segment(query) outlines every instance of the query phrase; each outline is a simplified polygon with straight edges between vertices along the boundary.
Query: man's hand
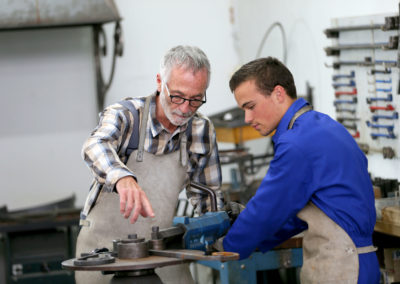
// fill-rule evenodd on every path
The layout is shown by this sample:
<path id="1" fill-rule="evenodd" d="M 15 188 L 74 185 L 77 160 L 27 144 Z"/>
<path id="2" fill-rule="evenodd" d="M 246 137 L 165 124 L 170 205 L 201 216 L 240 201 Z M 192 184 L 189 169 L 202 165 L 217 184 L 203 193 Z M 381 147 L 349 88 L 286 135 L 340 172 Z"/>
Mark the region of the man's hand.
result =
<path id="1" fill-rule="evenodd" d="M 132 224 L 136 222 L 140 214 L 144 217 L 155 217 L 154 212 L 150 203 L 145 193 L 137 183 L 132 176 L 127 176 L 120 179 L 116 184 L 116 189 L 120 197 L 120 210 L 121 214 L 123 214 L 125 218 L 129 218 L 133 209 L 133 212 L 130 221 Z"/>

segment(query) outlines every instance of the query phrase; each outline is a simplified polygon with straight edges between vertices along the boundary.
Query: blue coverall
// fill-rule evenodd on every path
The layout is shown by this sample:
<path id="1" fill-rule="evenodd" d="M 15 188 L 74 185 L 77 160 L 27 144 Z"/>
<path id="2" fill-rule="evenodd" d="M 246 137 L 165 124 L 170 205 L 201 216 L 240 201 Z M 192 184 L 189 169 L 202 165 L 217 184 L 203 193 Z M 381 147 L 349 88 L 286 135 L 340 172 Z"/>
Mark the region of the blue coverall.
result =
<path id="1" fill-rule="evenodd" d="M 372 245 L 372 235 L 376 219 L 373 191 L 366 158 L 349 132 L 340 124 L 327 115 L 314 111 L 307 112 L 300 116 L 295 122 L 292 129 L 288 130 L 289 123 L 294 114 L 307 103 L 304 99 L 298 99 L 291 106 L 281 120 L 273 137 L 275 154 L 267 173 L 253 198 L 248 202 L 246 208 L 238 217 L 223 241 L 224 250 L 239 253 L 242 260 L 247 257 L 257 248 L 263 252 L 270 250 L 282 242 L 306 229 L 308 225 L 295 215 L 310 201 L 312 202 L 337 224 L 346 231 L 357 247 Z M 376 253 L 359 254 L 359 283 L 379 283 L 380 273 Z"/>

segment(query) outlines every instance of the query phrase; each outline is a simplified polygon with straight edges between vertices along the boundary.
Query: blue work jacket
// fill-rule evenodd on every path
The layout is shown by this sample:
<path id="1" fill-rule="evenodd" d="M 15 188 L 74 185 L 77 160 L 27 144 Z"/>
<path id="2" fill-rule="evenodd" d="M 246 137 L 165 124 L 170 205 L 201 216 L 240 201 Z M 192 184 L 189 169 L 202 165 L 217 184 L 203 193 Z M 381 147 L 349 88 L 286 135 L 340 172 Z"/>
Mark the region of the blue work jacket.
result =
<path id="1" fill-rule="evenodd" d="M 273 137 L 275 154 L 267 173 L 253 198 L 248 202 L 245 210 L 240 214 L 224 239 L 223 246 L 226 251 L 239 252 L 241 259 L 246 258 L 257 248 L 263 252 L 270 250 L 289 238 L 307 229 L 307 224 L 296 216 L 301 209 L 310 201 L 347 232 L 357 247 L 372 245 L 372 235 L 376 219 L 373 191 L 366 158 L 349 132 L 340 124 L 327 115 L 314 111 L 307 112 L 300 116 L 295 122 L 292 129 L 288 130 L 289 123 L 294 114 L 307 103 L 304 99 L 298 99 L 291 106 L 281 120 Z M 359 254 L 360 266 L 360 283 L 374 283 L 370 277 L 379 277 L 379 268 L 375 253 Z"/>

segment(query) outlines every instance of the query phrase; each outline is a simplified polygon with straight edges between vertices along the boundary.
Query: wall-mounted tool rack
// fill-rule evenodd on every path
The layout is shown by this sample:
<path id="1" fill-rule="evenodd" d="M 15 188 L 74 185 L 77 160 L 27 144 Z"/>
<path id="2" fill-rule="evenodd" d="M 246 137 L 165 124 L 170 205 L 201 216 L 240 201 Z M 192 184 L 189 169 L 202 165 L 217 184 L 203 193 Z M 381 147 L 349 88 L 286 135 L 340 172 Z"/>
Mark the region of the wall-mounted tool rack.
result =
<path id="1" fill-rule="evenodd" d="M 332 58 L 332 63 L 326 66 L 333 68 L 332 84 L 336 119 L 345 126 L 366 153 L 379 152 L 386 158 L 393 158 L 400 155 L 399 137 L 400 133 L 400 124 L 399 120 L 400 102 L 399 69 L 400 65 L 399 46 L 399 13 L 391 15 L 379 15 L 332 19 L 332 27 L 324 31 L 327 37 L 332 40 L 332 45 L 325 48 L 326 55 Z"/>

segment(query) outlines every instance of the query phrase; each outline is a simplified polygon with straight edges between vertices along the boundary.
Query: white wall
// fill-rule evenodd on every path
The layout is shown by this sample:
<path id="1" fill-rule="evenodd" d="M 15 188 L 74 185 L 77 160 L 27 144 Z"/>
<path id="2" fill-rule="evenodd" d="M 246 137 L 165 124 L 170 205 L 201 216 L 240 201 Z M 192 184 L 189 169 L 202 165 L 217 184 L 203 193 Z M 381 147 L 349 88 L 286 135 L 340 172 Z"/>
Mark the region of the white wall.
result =
<path id="1" fill-rule="evenodd" d="M 211 115 L 237 105 L 228 88 L 229 78 L 238 66 L 254 58 L 262 37 L 269 26 L 278 20 L 285 28 L 288 41 L 288 66 L 294 73 L 299 93 L 305 93 L 305 82 L 309 81 L 314 88 L 316 109 L 334 116 L 331 82 L 332 70 L 324 67 L 324 63 L 333 60 L 325 55 L 323 48 L 330 45 L 331 41 L 324 36 L 323 30 L 329 27 L 332 18 L 398 12 L 398 0 L 369 0 L 365 1 L 287 0 L 276 1 L 266 0 L 218 0 L 195 1 L 191 0 L 150 0 L 146 1 L 115 0 L 121 14 L 125 45 L 124 56 L 118 59 L 114 80 L 106 100 L 106 106 L 127 96 L 143 96 L 155 91 L 155 80 L 160 58 L 167 49 L 178 44 L 198 45 L 208 54 L 212 67 L 212 77 L 208 95 L 208 103 L 200 109 L 203 113 Z M 91 177 L 80 156 L 81 145 L 97 122 L 94 68 L 92 54 L 91 33 L 86 29 L 67 29 L 67 33 L 61 33 L 57 30 L 49 30 L 14 32 L 0 32 L 0 78 L 2 98 L 0 120 L 1 129 L 0 140 L 0 178 L 2 182 L 0 193 L 0 204 L 7 204 L 9 208 L 18 208 L 62 198 L 75 192 L 78 199 L 77 205 L 81 206 L 86 195 Z M 274 30 L 266 43 L 261 56 L 272 55 L 282 59 L 282 45 L 279 30 Z M 379 156 L 374 161 L 375 168 L 391 167 L 381 175 L 397 175 L 399 164 L 397 160 L 384 164 Z M 108 75 L 110 57 L 104 60 L 104 74 Z M 106 30 L 111 41 L 113 26 L 107 25 Z M 251 143 L 253 148 L 264 149 L 264 144 Z"/>
<path id="2" fill-rule="evenodd" d="M 80 152 L 81 146 L 96 122 L 95 86 L 92 37 L 91 28 L 71 28 L 67 29 L 50 29 L 0 32 L 0 83 L 1 87 L 0 136 L 0 178 L 2 185 L 0 192 L 0 206 L 7 205 L 9 209 L 23 208 L 67 198 L 76 193 L 77 203 L 82 203 L 90 182 L 87 167 L 81 162 Z"/>
<path id="3" fill-rule="evenodd" d="M 326 56 L 324 48 L 333 44 L 331 40 L 326 37 L 322 30 L 331 27 L 331 20 L 335 18 L 352 17 L 379 14 L 393 14 L 399 12 L 399 1 L 395 0 L 371 1 L 357 0 L 349 1 L 343 0 L 333 1 L 309 0 L 297 1 L 289 0 L 275 1 L 255 0 L 245 1 L 235 0 L 235 12 L 238 18 L 237 25 L 238 40 L 240 44 L 240 62 L 245 63 L 255 58 L 258 48 L 266 30 L 275 22 L 281 22 L 286 32 L 288 50 L 287 57 L 287 65 L 294 75 L 298 93 L 305 94 L 305 82 L 309 81 L 314 88 L 314 108 L 331 116 L 336 117 L 333 104 L 334 96 L 334 90 L 331 85 L 333 69 L 325 67 L 325 63 L 332 63 L 334 58 Z M 384 178 L 393 178 L 400 179 L 399 169 L 400 165 L 399 158 L 392 160 L 384 160 L 381 154 L 374 154 L 369 156 L 369 169 L 373 176 L 378 176 Z M 283 60 L 282 44 L 281 35 L 279 29 L 274 29 L 265 44 L 261 56 L 274 56 Z M 261 148 L 263 144 L 259 146 L 252 146 Z M 381 22 L 385 23 L 383 17 Z"/>

